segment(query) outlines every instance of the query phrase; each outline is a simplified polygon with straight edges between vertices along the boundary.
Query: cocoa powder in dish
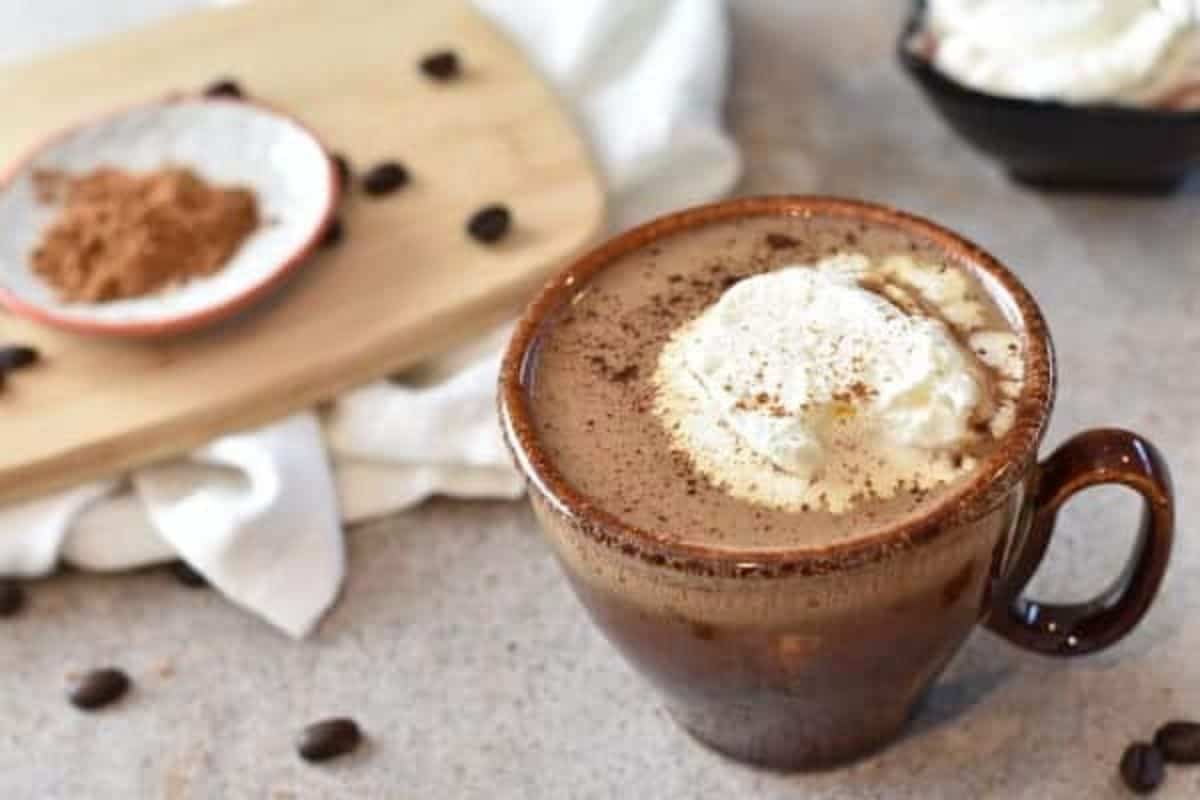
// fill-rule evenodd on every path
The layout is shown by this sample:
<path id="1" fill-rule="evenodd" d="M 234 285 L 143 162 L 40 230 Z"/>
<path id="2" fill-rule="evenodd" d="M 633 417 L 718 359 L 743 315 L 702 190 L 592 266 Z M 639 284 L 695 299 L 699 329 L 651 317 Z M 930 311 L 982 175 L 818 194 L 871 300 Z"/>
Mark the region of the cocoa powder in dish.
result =
<path id="1" fill-rule="evenodd" d="M 257 200 L 250 188 L 214 186 L 186 167 L 172 166 L 139 174 L 105 166 L 78 177 L 55 171 L 40 171 L 33 177 L 39 201 L 62 204 L 59 213 L 32 254 L 33 271 L 52 286 L 63 302 L 100 302 L 142 296 L 196 277 L 218 272 L 261 223 Z"/>

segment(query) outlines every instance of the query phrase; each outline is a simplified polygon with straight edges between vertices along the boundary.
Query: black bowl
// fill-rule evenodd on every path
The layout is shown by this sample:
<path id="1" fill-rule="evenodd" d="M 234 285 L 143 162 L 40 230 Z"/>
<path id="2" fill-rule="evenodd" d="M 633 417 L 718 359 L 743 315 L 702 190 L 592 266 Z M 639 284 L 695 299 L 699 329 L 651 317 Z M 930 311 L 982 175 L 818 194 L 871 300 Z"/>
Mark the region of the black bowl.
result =
<path id="1" fill-rule="evenodd" d="M 1015 180 L 1045 188 L 1086 189 L 1150 192 L 1170 191 L 1183 181 L 1190 169 L 1200 163 L 1200 111 L 1145 110 L 1114 106 L 1072 106 L 1057 102 L 1009 98 L 987 94 L 959 84 L 909 47 L 909 41 L 924 23 L 924 2 L 916 2 L 898 45 L 899 60 L 946 122 L 973 146 L 1002 163 Z"/>

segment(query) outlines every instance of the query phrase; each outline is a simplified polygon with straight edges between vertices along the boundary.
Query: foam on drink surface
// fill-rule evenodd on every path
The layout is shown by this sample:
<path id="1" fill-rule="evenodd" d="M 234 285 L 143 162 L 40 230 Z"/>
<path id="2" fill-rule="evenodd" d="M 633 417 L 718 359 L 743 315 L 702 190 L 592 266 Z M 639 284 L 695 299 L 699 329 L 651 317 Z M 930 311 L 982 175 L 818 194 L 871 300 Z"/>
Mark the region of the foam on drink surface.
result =
<path id="1" fill-rule="evenodd" d="M 574 287 L 571 300 L 547 321 L 531 353 L 528 381 L 534 421 L 549 460 L 580 493 L 630 524 L 686 541 L 763 546 L 820 544 L 863 536 L 916 517 L 967 481 L 1013 423 L 1015 403 L 1022 391 L 1023 337 L 970 268 L 929 242 L 888 226 L 816 215 L 738 219 L 671 236 L 631 253 Z"/>
<path id="2" fill-rule="evenodd" d="M 975 435 L 970 424 L 995 411 L 982 408 L 987 380 L 972 354 L 962 347 L 941 315 L 952 316 L 965 328 L 983 317 L 978 305 L 968 298 L 963 273 L 927 268 L 902 255 L 875 265 L 859 253 L 828 257 L 814 264 L 789 266 L 743 280 L 727 290 L 716 303 L 678 331 L 661 351 L 654 379 L 658 387 L 654 410 L 699 471 L 737 497 L 780 508 L 846 510 L 865 497 L 887 498 L 907 489 L 929 489 L 975 467 L 960 448 Z M 988 350 L 1006 353 L 1016 337 L 1006 331 L 988 331 Z M 928 303 L 935 313 L 921 313 Z"/>

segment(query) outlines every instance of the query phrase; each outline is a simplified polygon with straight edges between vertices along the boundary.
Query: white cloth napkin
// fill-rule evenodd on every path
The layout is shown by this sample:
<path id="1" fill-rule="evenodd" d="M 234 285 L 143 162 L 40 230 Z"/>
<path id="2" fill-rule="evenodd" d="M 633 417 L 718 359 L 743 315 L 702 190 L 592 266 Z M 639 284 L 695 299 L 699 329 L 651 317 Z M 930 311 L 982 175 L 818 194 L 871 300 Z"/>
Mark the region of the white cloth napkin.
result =
<path id="1" fill-rule="evenodd" d="M 346 571 L 342 525 L 408 508 L 435 493 L 467 498 L 515 498 L 523 488 L 503 446 L 495 418 L 494 392 L 501 347 L 509 325 L 484 339 L 427 367 L 412 386 L 378 382 L 346 394 L 323 419 L 308 411 L 259 429 L 224 437 L 180 459 L 136 471 L 126 478 L 104 481 L 0 509 L 0 575 L 34 576 L 49 573 L 61 559 L 83 569 L 120 570 L 182 557 L 229 598 L 295 637 L 307 634 L 335 600 Z M 572 105 L 609 185 L 610 227 L 616 230 L 661 212 L 713 198 L 729 190 L 740 173 L 739 155 L 721 125 L 729 61 L 727 24 L 722 0 L 476 0 L 476 5 L 515 40 Z M 81 0 L 53 0 L 36 7 L 78 5 Z"/>

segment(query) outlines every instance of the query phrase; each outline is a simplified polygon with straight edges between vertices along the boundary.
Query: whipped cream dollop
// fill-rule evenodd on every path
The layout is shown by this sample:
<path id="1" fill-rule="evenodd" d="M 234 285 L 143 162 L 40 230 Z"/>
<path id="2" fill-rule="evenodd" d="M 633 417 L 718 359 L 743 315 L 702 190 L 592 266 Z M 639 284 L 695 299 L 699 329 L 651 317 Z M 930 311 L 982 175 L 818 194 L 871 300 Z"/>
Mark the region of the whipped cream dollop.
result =
<path id="1" fill-rule="evenodd" d="M 718 301 L 675 333 L 661 351 L 654 379 L 657 388 L 655 410 L 678 447 L 687 453 L 698 470 L 736 496 L 774 507 L 846 510 L 863 496 L 888 497 L 904 489 L 928 489 L 974 466 L 961 450 L 972 436 L 971 425 L 982 406 L 991 403 L 981 364 L 986 351 L 1006 366 L 1019 393 L 1020 377 L 1011 361 L 1023 363 L 1012 332 L 976 330 L 980 347 L 974 354 L 966 351 L 943 321 L 921 311 L 921 302 L 955 310 L 964 334 L 981 326 L 982 310 L 969 297 L 965 277 L 958 271 L 923 266 L 904 256 L 875 265 L 862 255 L 837 255 L 811 265 L 790 266 L 742 280 L 724 292 Z"/>
<path id="2" fill-rule="evenodd" d="M 926 34 L 931 41 L 933 64 L 964 85 L 994 94 L 1033 99 L 1055 99 L 1073 103 L 1165 104 L 1186 85 L 1200 81 L 1200 37 L 1191 0 L 929 0 Z"/>

